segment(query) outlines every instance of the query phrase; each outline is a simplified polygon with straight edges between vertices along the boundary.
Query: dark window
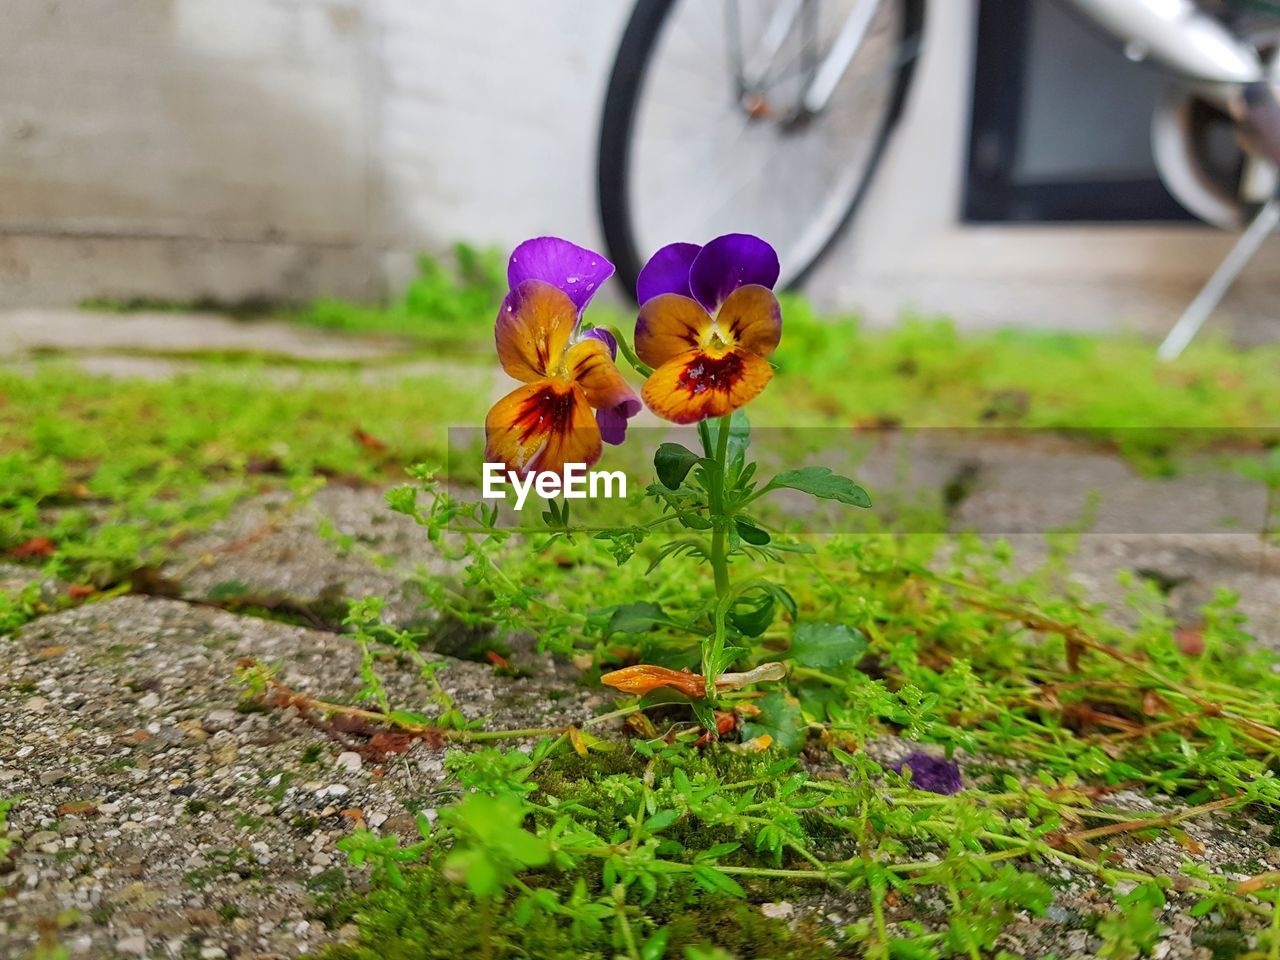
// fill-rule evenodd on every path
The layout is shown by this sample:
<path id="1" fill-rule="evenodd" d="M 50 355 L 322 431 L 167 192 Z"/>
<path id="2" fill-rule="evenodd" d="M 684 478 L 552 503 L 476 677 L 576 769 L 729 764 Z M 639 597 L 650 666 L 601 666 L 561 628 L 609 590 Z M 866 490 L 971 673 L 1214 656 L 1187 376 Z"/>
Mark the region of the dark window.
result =
<path id="1" fill-rule="evenodd" d="M 1192 220 L 1157 178 L 1150 149 L 1150 119 L 1168 81 L 1156 69 L 1128 61 L 1118 43 L 1052 0 L 980 0 L 964 218 L 970 222 L 1047 221 L 1109 222 Z"/>

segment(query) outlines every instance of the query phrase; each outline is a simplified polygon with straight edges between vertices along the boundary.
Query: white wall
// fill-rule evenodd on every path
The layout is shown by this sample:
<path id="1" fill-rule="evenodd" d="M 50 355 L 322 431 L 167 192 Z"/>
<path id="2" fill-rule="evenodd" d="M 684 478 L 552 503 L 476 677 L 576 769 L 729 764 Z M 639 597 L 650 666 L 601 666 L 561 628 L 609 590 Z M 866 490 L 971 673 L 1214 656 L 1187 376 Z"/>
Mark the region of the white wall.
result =
<path id="1" fill-rule="evenodd" d="M 507 245 L 545 231 L 599 244 L 593 181 L 597 127 L 605 80 L 630 4 L 623 0 L 5 0 L 0 43 L 0 303 L 68 303 L 88 296 L 241 299 L 379 295 L 403 280 L 416 249 L 442 250 L 455 240 Z M 902 127 L 857 226 L 813 279 L 809 290 L 825 305 L 864 309 L 876 320 L 891 319 L 904 307 L 952 313 L 970 324 L 1037 323 L 1075 327 L 1162 326 L 1222 254 L 1229 239 L 1200 227 L 963 227 L 957 221 L 967 124 L 973 0 L 932 0 L 924 57 Z M 1270 251 L 1233 301 L 1236 313 L 1267 315 L 1280 260 Z"/>
<path id="2" fill-rule="evenodd" d="M 6 0 L 0 28 L 0 302 L 71 302 L 88 295 L 194 298 L 307 297 L 319 292 L 374 296 L 405 273 L 416 249 L 444 249 L 455 240 L 507 244 L 545 230 L 597 240 L 592 177 L 599 98 L 628 4 L 580 0 L 147 0 Z"/>

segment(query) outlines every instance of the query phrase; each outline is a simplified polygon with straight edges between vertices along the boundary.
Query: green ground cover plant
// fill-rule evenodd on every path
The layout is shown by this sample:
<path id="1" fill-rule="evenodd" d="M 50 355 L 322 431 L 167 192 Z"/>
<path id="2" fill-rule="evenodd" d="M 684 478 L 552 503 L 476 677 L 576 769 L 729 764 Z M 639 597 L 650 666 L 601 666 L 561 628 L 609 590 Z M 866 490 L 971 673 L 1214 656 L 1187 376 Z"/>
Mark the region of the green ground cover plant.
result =
<path id="1" fill-rule="evenodd" d="M 416 274 L 399 298 L 382 307 L 363 306 L 339 299 L 320 299 L 289 315 L 300 324 L 344 332 L 390 334 L 437 346 L 483 347 L 491 334 L 493 304 L 503 296 L 506 287 L 501 255 L 495 250 L 480 251 L 466 244 L 454 245 L 450 266 L 435 257 L 424 255 L 418 256 Z"/>
<path id="2" fill-rule="evenodd" d="M 1167 907 L 1204 918 L 1222 956 L 1280 957 L 1280 875 L 1258 859 L 1206 869 L 1190 823 L 1231 816 L 1242 835 L 1280 812 L 1280 657 L 1254 643 L 1228 592 L 1209 602 L 1194 646 L 1166 614 L 1158 583 L 1131 577 L 1128 626 L 1061 585 L 1073 535 L 1055 537 L 1053 559 L 1032 575 L 1015 575 L 1008 546 L 965 535 L 784 536 L 761 498 L 780 487 L 865 508 L 869 497 L 849 479 L 799 467 L 766 481 L 748 459 L 750 428 L 732 401 L 708 408 L 705 389 L 687 386 L 754 335 L 719 342 L 713 325 L 700 354 L 664 361 L 640 331 L 634 352 L 614 328 L 618 350 L 647 379 L 645 401 L 659 412 L 699 407 L 700 451 L 665 442 L 655 452 L 648 515 L 631 510 L 624 526 L 575 525 L 567 502 L 549 501 L 539 521 L 503 527 L 493 506 L 457 497 L 427 470 L 388 495 L 389 506 L 414 518 L 453 564 L 419 580 L 442 633 L 455 624 L 497 638 L 521 631 L 625 695 L 591 720 L 559 729 L 486 730 L 464 720 L 413 636 L 380 625 L 376 603 L 353 609 L 351 622 L 364 655 L 364 706 L 317 702 L 278 686 L 269 667 L 248 664 L 242 675 L 251 696 L 393 728 L 434 745 L 449 743 L 455 794 L 413 843 L 359 829 L 341 843 L 354 864 L 370 867 L 370 895 L 338 910 L 359 922 L 360 941 L 331 949 L 329 958 L 477 956 L 1008 957 L 1001 938 L 1015 921 L 1065 903 L 1111 958 L 1149 956 L 1163 933 Z M 577 323 L 567 302 L 555 322 L 528 303 L 551 292 L 515 289 L 507 302 L 549 327 L 529 343 L 555 343 L 525 375 L 532 404 L 584 382 L 542 380 L 574 339 L 553 325 Z M 423 704 L 391 704 L 378 677 L 378 646 L 413 656 L 433 690 Z M 490 411 L 490 456 L 523 455 L 503 445 L 507 400 Z M 793 925 L 779 908 L 807 902 L 827 905 Z M 663 379 L 662 362 L 682 363 L 688 375 Z M 537 741 L 522 750 L 489 745 L 504 739 Z M 523 462 L 545 465 L 549 446 Z M 548 430 L 551 412 L 527 421 Z"/>
<path id="3" fill-rule="evenodd" d="M 541 737 L 533 750 L 483 746 L 503 731 L 475 731 L 448 702 L 392 705 L 383 720 L 420 736 L 456 741 L 454 802 L 416 845 L 359 832 L 343 843 L 355 861 L 374 867 L 370 898 L 347 905 L 362 925 L 361 943 L 334 949 L 333 957 L 432 957 L 469 944 L 492 955 L 675 956 L 714 945 L 734 956 L 987 956 L 1020 912 L 1042 917 L 1054 902 L 1091 905 L 1072 921 L 1099 931 L 1110 956 L 1146 956 L 1164 929 L 1164 907 L 1206 917 L 1226 956 L 1274 956 L 1278 876 L 1256 855 L 1213 872 L 1202 867 L 1192 825 L 1209 816 L 1275 824 L 1280 801 L 1273 765 L 1280 747 L 1280 662 L 1255 644 L 1227 592 L 1207 606 L 1199 653 L 1186 653 L 1154 583 L 1132 579 L 1129 627 L 1060 588 L 1059 567 L 1072 548 L 1066 536 L 1054 562 L 1024 578 L 1014 574 L 1008 547 L 967 537 L 883 535 L 821 539 L 824 552 L 798 556 L 776 572 L 798 609 L 780 615 L 738 667 L 789 662 L 787 680 L 721 695 L 715 746 L 691 701 L 663 690 L 622 700 L 597 723 L 574 729 L 516 732 Z M 543 534 L 453 544 L 469 558 L 464 574 L 430 578 L 446 618 L 463 618 L 472 630 L 528 630 L 561 654 L 609 667 L 631 662 L 689 663 L 688 636 L 673 623 L 635 623 L 632 596 L 647 583 L 642 564 L 660 549 L 641 544 L 637 563 L 604 575 L 617 562 L 603 541 L 562 535 L 551 524 Z M 956 758 L 966 789 L 942 795 L 932 766 L 893 768 L 889 744 L 904 740 Z M 846 921 L 790 925 L 761 916 L 757 903 L 821 901 L 830 896 Z M 664 583 L 661 602 L 674 611 L 702 602 L 698 588 Z M 414 640 L 390 638 L 366 615 L 362 643 L 403 648 Z M 1135 794 L 1161 798 L 1158 810 L 1134 809 Z M 803 621 L 820 615 L 837 625 L 807 630 Z M 603 736 L 624 714 L 624 738 Z M 752 745 L 764 733 L 772 742 L 763 754 Z"/>
<path id="4" fill-rule="evenodd" d="M 1173 365 L 1158 362 L 1148 340 L 1124 334 L 1096 336 L 1028 330 L 962 335 L 945 319 L 909 316 L 893 331 L 864 330 L 854 319 L 819 318 L 803 300 L 784 297 L 788 343 L 786 355 L 779 358 L 779 377 L 788 388 L 763 396 L 756 419 L 761 419 L 774 403 L 817 412 L 849 423 L 924 426 L 1016 426 L 1088 432 L 1102 439 L 1129 430 L 1160 430 L 1231 429 L 1266 432 L 1280 427 L 1280 398 L 1271 385 L 1280 363 L 1280 346 L 1264 345 L 1245 351 L 1209 338 Z"/>
<path id="5" fill-rule="evenodd" d="M 1195 649 L 1181 642 L 1155 584 L 1135 577 L 1124 622 L 1062 586 L 1073 537 L 1056 537 L 1054 560 L 1031 575 L 1015 574 L 1008 546 L 964 535 L 875 533 L 827 538 L 784 532 L 788 519 L 754 496 L 770 481 L 747 473 L 745 417 L 704 420 L 701 448 L 660 453 L 646 512 L 588 530 L 561 505 L 519 530 L 496 524 L 483 506 L 447 490 L 444 475 L 402 464 L 442 461 L 447 424 L 480 422 L 489 391 L 435 378 L 363 380 L 349 370 L 325 369 L 323 379 L 278 379 L 245 357 L 222 357 L 205 373 L 165 383 L 102 380 L 52 361 L 0 376 L 0 551 L 41 579 L 54 575 L 89 592 L 50 598 L 37 582 L 0 595 L 0 633 L 58 605 L 107 597 L 242 498 L 269 489 L 308 492 L 324 481 L 393 485 L 389 506 L 416 519 L 451 561 L 449 572 L 417 574 L 433 625 L 420 635 L 384 627 L 375 601 L 352 606 L 346 627 L 364 653 L 363 692 L 350 703 L 324 705 L 449 748 L 454 793 L 417 841 L 358 831 L 343 843 L 353 862 L 371 871 L 368 895 L 330 905 L 329 922 L 358 921 L 359 941 L 332 949 L 332 960 L 447 956 L 804 957 L 998 957 L 1018 919 L 1064 908 L 1116 958 L 1151 954 L 1174 910 L 1201 917 L 1214 956 L 1280 958 L 1280 876 L 1256 856 L 1209 871 L 1200 861 L 1195 826 L 1245 833 L 1280 821 L 1280 661 L 1253 641 L 1228 592 L 1208 603 Z M 1163 427 L 1274 428 L 1280 421 L 1274 349 L 1243 353 L 1208 344 L 1166 369 L 1137 341 L 1013 333 L 961 338 L 946 324 L 918 320 L 881 334 L 819 319 L 784 296 L 788 337 L 772 387 L 751 405 L 756 427 L 795 420 L 842 427 L 1012 425 L 1088 431 L 1090 439 L 1128 449 L 1129 428 L 1150 428 L 1148 453 L 1178 449 Z M 443 692 L 432 651 L 458 631 L 498 651 L 515 631 L 583 667 L 583 684 L 638 665 L 701 679 L 632 690 L 579 727 L 524 731 L 486 730 Z M 473 283 L 427 283 L 445 327 L 489 340 L 498 273 Z M 388 656 L 412 663 L 431 693 L 421 704 L 391 701 L 377 673 Z M 418 314 L 404 307 L 392 323 L 380 310 L 327 321 L 332 329 L 420 331 Z M 251 665 L 244 676 L 250 696 L 271 696 L 271 670 Z M 760 911 L 765 902 L 813 907 L 802 922 Z M 724 670 L 753 676 L 737 689 L 714 684 Z"/>
<path id="6" fill-rule="evenodd" d="M 333 373 L 307 382 L 273 376 L 257 364 L 215 365 L 208 371 L 167 381 L 122 381 L 88 376 L 63 363 L 43 363 L 33 373 L 0 371 L 0 557 L 30 567 L 33 581 L 54 577 L 81 589 L 78 596 L 44 596 L 36 583 L 0 595 L 0 631 L 12 630 L 38 612 L 94 595 L 128 588 L 145 571 L 160 566 L 176 541 L 207 526 L 245 496 L 281 488 L 303 495 L 325 482 L 388 483 L 402 477 L 403 456 L 443 457 L 448 422 L 477 415 L 483 401 L 462 391 L 441 391 L 438 381 L 404 378 L 370 391 L 357 375 Z"/>

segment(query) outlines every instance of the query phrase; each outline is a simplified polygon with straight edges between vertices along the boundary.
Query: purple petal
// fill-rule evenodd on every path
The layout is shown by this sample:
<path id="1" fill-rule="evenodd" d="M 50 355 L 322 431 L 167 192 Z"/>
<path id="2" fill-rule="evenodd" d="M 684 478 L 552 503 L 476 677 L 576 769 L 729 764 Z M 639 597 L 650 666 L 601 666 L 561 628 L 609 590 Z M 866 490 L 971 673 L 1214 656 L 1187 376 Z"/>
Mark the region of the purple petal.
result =
<path id="1" fill-rule="evenodd" d="M 892 767 L 901 774 L 905 768 L 910 768 L 912 783 L 917 789 L 944 795 L 951 795 L 959 792 L 963 788 L 959 765 L 954 761 L 922 751 L 916 751 L 909 754 L 903 762 Z"/>
<path id="2" fill-rule="evenodd" d="M 565 292 L 581 313 L 597 290 L 614 272 L 614 265 L 601 255 L 565 240 L 554 237 L 542 237 L 524 241 L 511 254 L 508 267 L 508 285 L 514 288 L 525 280 L 534 279 L 552 284 Z"/>
<path id="3" fill-rule="evenodd" d="M 691 243 L 671 243 L 654 253 L 639 274 L 636 286 L 637 302 L 642 305 L 651 298 L 666 293 L 675 293 L 691 298 L 689 273 L 692 265 L 702 247 Z"/>
<path id="4" fill-rule="evenodd" d="M 596 417 L 603 441 L 613 445 L 619 445 L 624 443 L 628 420 L 639 412 L 642 407 L 642 402 L 638 398 L 629 400 L 610 408 L 597 410 Z"/>
<path id="5" fill-rule="evenodd" d="M 693 295 L 708 311 L 714 313 L 728 296 L 739 287 L 749 284 L 756 284 L 772 289 L 778 279 L 780 268 L 776 253 L 769 244 L 757 237 L 745 234 L 729 234 L 714 239 L 704 246 L 691 265 L 689 275 L 690 288 Z"/>
<path id="6" fill-rule="evenodd" d="M 600 340 L 608 347 L 612 359 L 616 360 L 617 352 L 617 342 L 613 334 L 607 330 L 600 328 L 593 328 L 583 333 L 583 338 L 591 338 Z"/>

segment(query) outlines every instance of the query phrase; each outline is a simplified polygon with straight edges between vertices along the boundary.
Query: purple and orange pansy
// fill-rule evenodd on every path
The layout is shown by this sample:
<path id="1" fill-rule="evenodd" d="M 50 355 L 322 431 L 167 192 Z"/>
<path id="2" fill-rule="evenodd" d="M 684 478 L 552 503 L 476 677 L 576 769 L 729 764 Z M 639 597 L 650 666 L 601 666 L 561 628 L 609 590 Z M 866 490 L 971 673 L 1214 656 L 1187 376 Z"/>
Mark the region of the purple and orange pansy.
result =
<path id="1" fill-rule="evenodd" d="M 614 272 L 613 264 L 598 254 L 556 237 L 541 237 L 524 242 L 512 253 L 508 267 L 509 290 L 494 325 L 497 350 L 504 371 L 524 384 L 498 401 L 486 416 L 486 460 L 501 462 L 516 473 L 549 472 L 563 474 L 566 463 L 594 464 L 601 456 L 603 442 L 622 443 L 628 419 L 640 411 L 642 404 L 615 366 L 616 342 L 606 331 L 581 331 L 581 314 L 597 290 Z"/>
<path id="2" fill-rule="evenodd" d="M 605 257 L 558 237 L 540 237 L 517 246 L 508 263 L 509 290 L 494 325 L 497 350 L 504 371 L 524 384 L 498 401 L 486 416 L 486 460 L 501 462 L 516 473 L 549 472 L 563 474 L 566 463 L 594 464 L 601 456 L 603 443 L 621 444 L 629 422 L 643 404 L 616 368 L 618 342 L 608 330 L 582 330 L 582 312 L 615 269 Z M 781 337 L 781 310 L 772 289 L 779 275 L 778 257 L 769 243 L 748 234 L 727 234 L 705 244 L 675 243 L 658 250 L 639 274 L 636 293 L 641 306 L 635 329 L 635 353 L 651 371 L 641 393 L 645 404 L 660 417 L 683 425 L 731 413 L 757 396 L 772 379 L 771 356 Z"/>
<path id="3" fill-rule="evenodd" d="M 645 404 L 658 416 L 681 425 L 731 413 L 759 395 L 774 375 L 767 357 L 777 348 L 781 335 L 781 310 L 772 289 L 779 276 L 779 260 L 770 244 L 747 234 L 727 234 L 702 245 L 674 243 L 657 251 L 637 277 L 637 298 L 641 304 L 635 332 L 635 350 L 640 359 L 654 370 L 641 391 Z"/>

